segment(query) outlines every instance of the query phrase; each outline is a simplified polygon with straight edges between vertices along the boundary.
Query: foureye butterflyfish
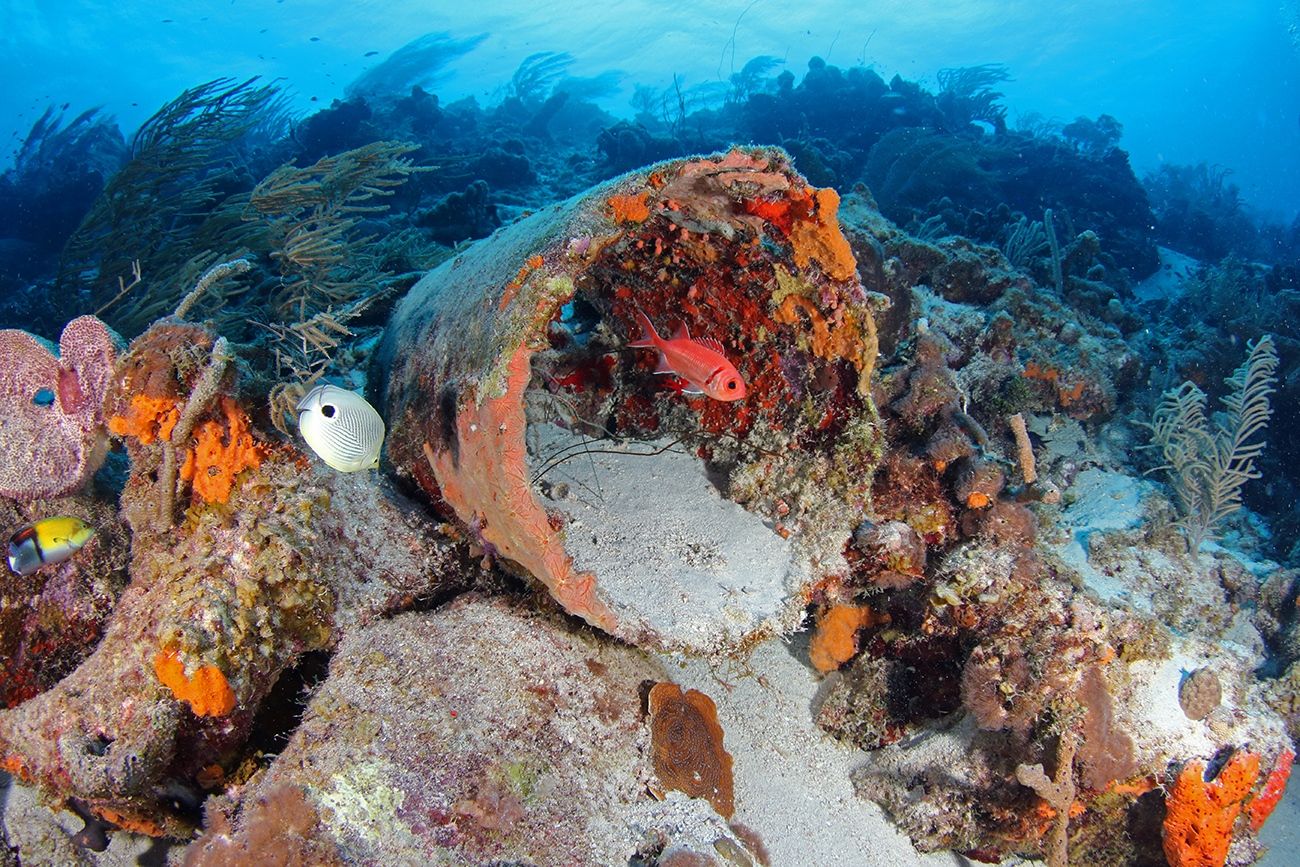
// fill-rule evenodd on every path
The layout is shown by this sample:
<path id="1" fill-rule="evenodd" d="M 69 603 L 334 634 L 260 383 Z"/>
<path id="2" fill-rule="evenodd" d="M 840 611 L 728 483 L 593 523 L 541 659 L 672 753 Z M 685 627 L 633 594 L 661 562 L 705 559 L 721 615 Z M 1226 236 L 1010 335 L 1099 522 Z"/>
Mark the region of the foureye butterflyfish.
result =
<path id="1" fill-rule="evenodd" d="M 326 464 L 340 472 L 353 472 L 377 467 L 385 433 L 384 421 L 374 407 L 358 394 L 326 383 L 313 389 L 296 406 L 299 428 L 305 441 Z"/>

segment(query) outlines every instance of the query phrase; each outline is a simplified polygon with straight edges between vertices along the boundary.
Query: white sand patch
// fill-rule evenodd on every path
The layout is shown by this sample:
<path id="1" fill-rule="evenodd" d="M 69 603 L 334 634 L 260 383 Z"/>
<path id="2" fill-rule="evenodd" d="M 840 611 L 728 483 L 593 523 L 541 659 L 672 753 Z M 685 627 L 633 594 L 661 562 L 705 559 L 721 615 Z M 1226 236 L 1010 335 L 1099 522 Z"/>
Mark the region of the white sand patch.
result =
<path id="1" fill-rule="evenodd" d="M 1202 265 L 1199 261 L 1191 257 L 1165 247 L 1157 246 L 1160 266 L 1157 272 L 1139 283 L 1135 288 L 1135 295 L 1140 301 L 1171 300 L 1181 295 L 1190 279 Z"/>
<path id="2" fill-rule="evenodd" d="M 878 806 L 855 795 L 849 771 L 862 761 L 863 752 L 828 736 L 813 723 L 811 708 L 819 681 L 804 659 L 805 635 L 799 635 L 792 647 L 774 639 L 759 645 L 745 662 L 716 668 L 703 661 L 661 656 L 660 661 L 682 687 L 699 689 L 714 699 L 725 735 L 724 745 L 734 758 L 735 820 L 758 832 L 777 867 L 815 864 L 821 867 L 910 867 L 914 865 L 953 865 L 965 861 L 950 853 L 919 854 Z"/>
<path id="3" fill-rule="evenodd" d="M 1250 693 L 1258 687 L 1252 671 L 1263 658 L 1230 644 L 1189 638 L 1175 638 L 1169 659 L 1136 661 L 1128 667 L 1129 680 L 1116 695 L 1117 715 L 1121 716 L 1144 764 L 1208 760 L 1225 747 L 1243 748 L 1272 756 L 1288 742 L 1283 721 L 1273 714 L 1251 714 L 1249 709 L 1263 706 L 1264 698 Z M 1189 719 L 1179 703 L 1179 689 L 1185 675 L 1203 667 L 1212 670 L 1222 686 L 1221 704 L 1202 720 Z"/>
<path id="4" fill-rule="evenodd" d="M 1114 577 L 1096 569 L 1089 561 L 1089 538 L 1093 533 L 1128 529 L 1138 526 L 1144 517 L 1142 502 L 1146 493 L 1153 485 L 1122 473 L 1096 469 L 1089 469 L 1080 473 L 1069 488 L 1067 505 L 1058 514 L 1056 527 L 1059 532 L 1059 542 L 1053 546 L 1061 559 L 1080 574 L 1090 589 L 1105 601 L 1122 601 L 1143 608 L 1141 597 L 1133 596 L 1132 589 Z"/>
<path id="5" fill-rule="evenodd" d="M 565 547 L 578 570 L 595 572 L 602 596 L 627 627 L 624 634 L 652 633 L 662 647 L 708 652 L 733 649 L 760 627 L 786 631 L 798 625 L 802 608 L 794 598 L 812 574 L 807 562 L 760 517 L 723 497 L 707 476 L 704 462 L 680 446 L 651 455 L 646 454 L 672 445 L 670 440 L 622 444 L 603 441 L 548 469 L 540 483 L 543 505 L 565 516 Z M 530 429 L 537 463 L 579 440 L 559 426 L 534 424 Z"/>
<path id="6" fill-rule="evenodd" d="M 1176 653 L 1172 658 L 1158 661 L 1143 660 L 1133 663 L 1128 669 L 1133 681 L 1120 705 L 1122 713 L 1133 722 L 1125 728 L 1133 735 L 1139 754 L 1159 756 L 1161 762 L 1184 760 L 1195 756 L 1212 757 L 1219 745 L 1206 723 L 1188 718 L 1179 703 L 1179 686 L 1185 673 L 1201 667 L 1204 663 Z M 1224 701 L 1228 702 L 1229 697 L 1225 688 Z"/>

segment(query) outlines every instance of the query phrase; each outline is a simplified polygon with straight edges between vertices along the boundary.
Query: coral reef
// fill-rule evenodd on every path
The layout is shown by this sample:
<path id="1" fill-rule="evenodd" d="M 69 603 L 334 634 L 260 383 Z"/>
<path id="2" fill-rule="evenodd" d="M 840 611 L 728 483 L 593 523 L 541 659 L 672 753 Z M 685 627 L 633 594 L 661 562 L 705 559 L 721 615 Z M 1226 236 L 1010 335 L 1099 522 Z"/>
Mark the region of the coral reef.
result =
<path id="1" fill-rule="evenodd" d="M 439 100 L 433 74 L 482 40 L 429 33 L 363 74 L 334 104 L 292 126 L 275 87 L 222 79 L 187 91 L 148 120 L 124 153 L 106 119 L 90 111 L 64 127 L 47 111 L 0 182 L 0 211 L 40 204 L 8 231 L 0 280 L 28 280 L 0 312 L 28 331 L 0 331 L 0 519 L 15 528 L 53 514 L 77 515 L 97 531 L 76 556 L 0 586 L 0 766 L 15 777 L 0 863 L 124 858 L 130 830 L 192 843 L 170 857 L 192 863 L 727 863 L 806 862 L 951 849 L 977 861 L 1043 856 L 1050 864 L 1249 864 L 1289 780 L 1300 723 L 1295 431 L 1296 234 L 1255 226 L 1220 173 L 1169 167 L 1138 185 L 1111 116 L 1008 130 L 999 64 L 939 71 L 937 90 L 812 58 L 802 76 L 760 56 L 718 87 L 637 88 L 635 120 L 620 121 L 594 106 L 612 77 L 572 78 L 570 54 L 542 50 L 524 59 L 496 104 Z M 379 470 L 340 476 L 291 445 L 295 397 L 324 377 L 371 395 L 391 432 Z M 713 401 L 634 346 L 642 317 L 724 355 L 746 383 L 744 401 Z M 1155 239 L 1212 259 L 1232 250 L 1265 262 L 1181 263 L 1157 274 Z M 33 334 L 56 334 L 81 304 L 136 338 L 125 352 L 98 318 L 71 319 L 56 352 Z M 1225 416 L 1210 416 L 1207 393 L 1239 363 L 1244 343 L 1255 360 L 1226 381 Z M 1137 477 L 1159 463 L 1144 425 L 1154 419 L 1173 486 Z M 48 257 L 86 208 L 56 276 Z M 58 823 L 37 817 L 35 797 L 68 811 Z M 737 139 L 782 145 L 720 150 Z"/>
<path id="2" fill-rule="evenodd" d="M 202 770 L 232 759 L 247 736 L 259 706 L 281 676 L 307 651 L 327 646 L 356 621 L 370 618 L 412 595 L 432 594 L 459 581 L 461 562 L 452 545 L 395 493 L 371 482 L 315 471 L 293 450 L 267 442 L 250 429 L 235 396 L 233 371 L 219 358 L 225 343 L 201 328 L 172 319 L 161 321 L 134 342 L 109 379 L 106 410 L 131 454 L 131 475 L 122 494 L 122 514 L 130 525 L 130 584 L 117 603 L 95 651 L 61 681 L 0 716 L 0 749 L 7 769 L 62 798 L 73 798 L 91 813 L 133 831 L 184 837 L 196 818 L 175 805 L 167 780 L 191 780 Z M 98 563 L 91 540 L 88 560 L 75 559 L 58 567 L 65 576 Z M 183 521 L 175 523 L 171 505 L 178 494 L 189 502 Z M 405 531 L 405 546 L 383 545 L 397 527 Z M 179 472 L 178 452 L 184 452 L 197 473 Z M 179 434 L 185 426 L 197 433 L 188 449 Z M 124 546 L 121 533 L 106 533 L 102 542 Z"/>
<path id="3" fill-rule="evenodd" d="M 1087 437 L 1070 416 L 1090 424 L 1114 411 L 1131 354 L 1117 330 L 1062 303 L 1056 295 L 1001 277 L 1006 268 L 995 254 L 936 296 L 946 264 L 970 255 L 946 239 L 924 244 L 895 230 L 866 200 L 850 195 L 842 209 L 845 233 L 861 261 L 879 262 L 876 286 L 910 315 L 886 319 L 881 344 L 897 347 L 882 363 L 874 388 L 887 436 L 869 507 L 847 554 L 853 572 L 846 584 L 823 589 L 832 612 L 866 605 L 881 618 L 857 631 L 857 651 L 827 681 L 815 711 L 823 728 L 870 751 L 854 777 L 859 793 L 882 804 L 923 849 L 955 848 L 983 860 L 1015 852 L 1042 854 L 1052 863 L 1131 863 L 1160 858 L 1158 822 L 1170 821 L 1192 839 L 1166 845 L 1186 854 L 1232 844 L 1246 861 L 1255 846 L 1253 832 L 1223 816 L 1186 825 L 1184 807 L 1159 793 L 1156 783 L 1177 778 L 1180 767 L 1237 749 L 1256 755 L 1256 773 L 1222 804 L 1243 812 L 1266 787 L 1257 783 L 1259 763 L 1290 766 L 1284 719 L 1266 710 L 1252 670 L 1261 660 L 1259 639 L 1232 638 L 1231 604 L 1253 605 L 1256 582 L 1240 568 L 1220 557 L 1213 566 L 1198 565 L 1168 539 L 1172 512 L 1142 512 L 1144 490 L 1117 473 L 1077 472 L 1079 462 L 1109 460 L 1081 448 Z M 1135 520 L 1157 520 L 1143 537 L 1123 536 Z M 1248 641 L 1227 655 L 1220 648 L 1228 641 Z"/>

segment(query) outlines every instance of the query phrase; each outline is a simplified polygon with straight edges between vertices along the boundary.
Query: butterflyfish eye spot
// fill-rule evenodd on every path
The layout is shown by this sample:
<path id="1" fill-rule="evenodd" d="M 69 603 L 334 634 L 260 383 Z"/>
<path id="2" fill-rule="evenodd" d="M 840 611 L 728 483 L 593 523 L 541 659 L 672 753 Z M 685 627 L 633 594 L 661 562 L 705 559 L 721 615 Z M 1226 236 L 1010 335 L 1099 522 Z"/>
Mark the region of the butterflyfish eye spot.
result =
<path id="1" fill-rule="evenodd" d="M 48 388 L 41 388 L 34 393 L 32 400 L 35 405 L 44 407 L 52 405 L 55 399 L 54 391 Z"/>
<path id="2" fill-rule="evenodd" d="M 327 418 L 333 418 L 336 412 L 336 406 L 329 404 L 323 404 L 321 410 L 322 415 Z"/>

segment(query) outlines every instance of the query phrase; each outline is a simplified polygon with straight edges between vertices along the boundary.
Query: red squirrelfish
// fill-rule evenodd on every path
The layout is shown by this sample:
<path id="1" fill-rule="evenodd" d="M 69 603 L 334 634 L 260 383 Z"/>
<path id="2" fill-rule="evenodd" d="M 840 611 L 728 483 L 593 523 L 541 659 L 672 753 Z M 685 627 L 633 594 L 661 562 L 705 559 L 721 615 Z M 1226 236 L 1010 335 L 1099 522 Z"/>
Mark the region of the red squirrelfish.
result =
<path id="1" fill-rule="evenodd" d="M 704 394 L 719 401 L 734 401 L 746 397 L 745 383 L 735 366 L 726 358 L 722 346 L 713 338 L 692 339 L 684 321 L 670 339 L 661 338 L 646 315 L 636 310 L 636 317 L 643 330 L 642 338 L 627 345 L 633 348 L 653 348 L 661 354 L 655 373 L 676 375 L 690 384 L 687 394 Z"/>

